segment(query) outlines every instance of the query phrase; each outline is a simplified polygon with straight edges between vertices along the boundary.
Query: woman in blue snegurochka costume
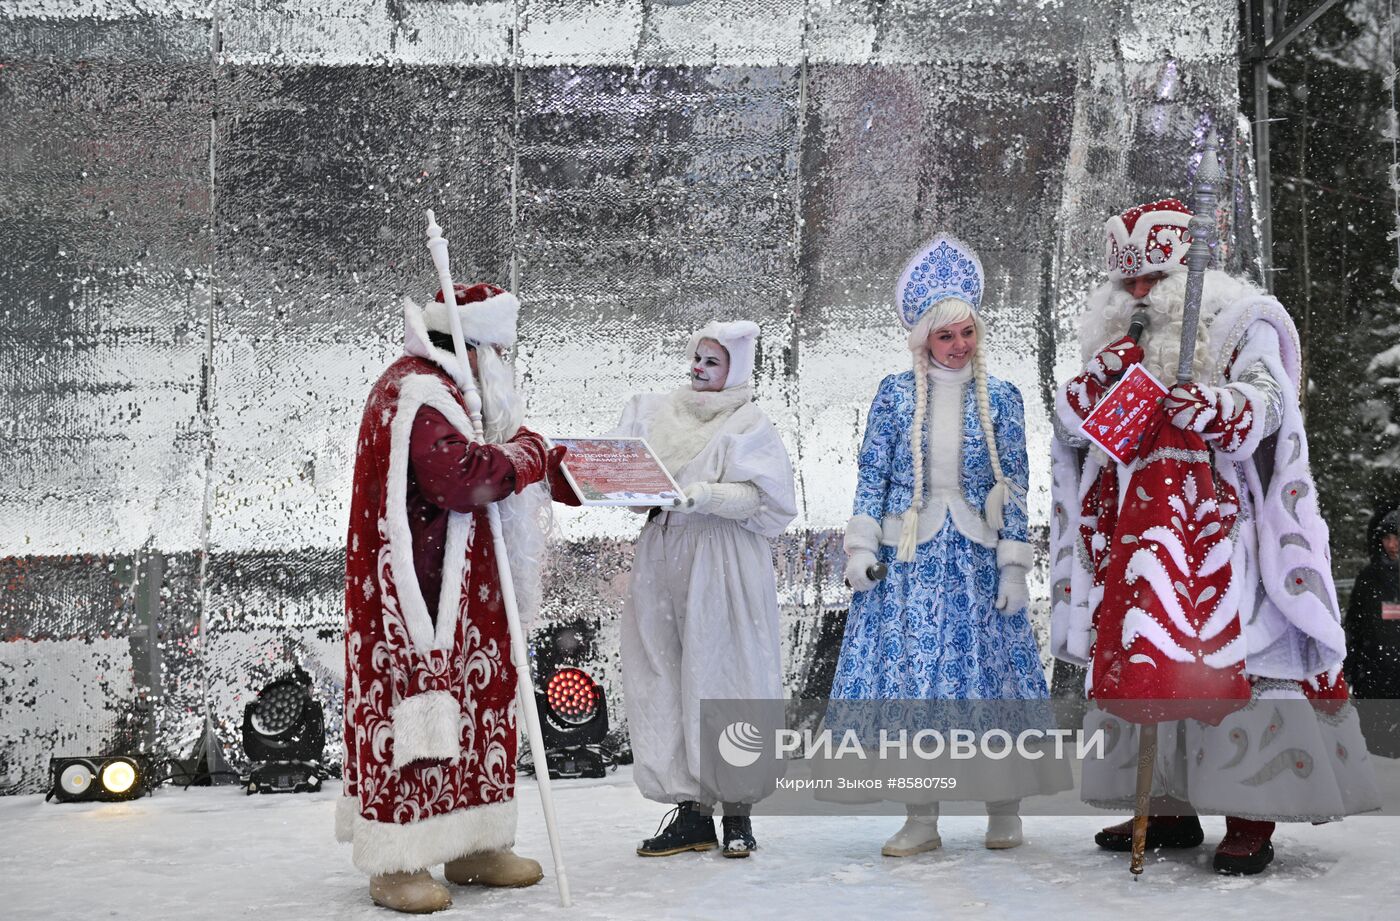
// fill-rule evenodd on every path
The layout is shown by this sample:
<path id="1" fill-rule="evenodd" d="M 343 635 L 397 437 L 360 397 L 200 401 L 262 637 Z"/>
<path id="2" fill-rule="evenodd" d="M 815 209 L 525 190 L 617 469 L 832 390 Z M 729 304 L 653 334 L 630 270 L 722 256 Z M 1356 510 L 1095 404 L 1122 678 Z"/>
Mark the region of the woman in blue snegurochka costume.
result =
<path id="1" fill-rule="evenodd" d="M 955 239 L 941 235 L 913 256 L 895 290 L 900 321 L 908 331 L 914 369 L 884 378 L 870 408 L 860 455 L 854 512 L 845 532 L 846 578 L 854 592 L 830 697 L 841 700 L 1040 700 L 1049 697 L 1038 650 L 1026 612 L 1028 570 L 1032 561 L 1025 503 L 1028 475 L 1022 398 L 1016 386 L 987 374 L 983 354 L 984 326 L 977 312 L 983 293 L 983 271 L 976 253 Z M 1069 788 L 1069 776 L 1063 764 L 1012 759 L 980 762 L 952 790 L 927 790 L 884 797 L 905 802 L 908 821 L 881 849 L 886 856 L 902 857 L 938 848 L 938 799 L 986 801 L 989 820 L 984 844 L 991 849 L 1021 845 L 1020 798 Z M 877 562 L 887 565 L 889 575 L 878 582 L 869 576 Z"/>

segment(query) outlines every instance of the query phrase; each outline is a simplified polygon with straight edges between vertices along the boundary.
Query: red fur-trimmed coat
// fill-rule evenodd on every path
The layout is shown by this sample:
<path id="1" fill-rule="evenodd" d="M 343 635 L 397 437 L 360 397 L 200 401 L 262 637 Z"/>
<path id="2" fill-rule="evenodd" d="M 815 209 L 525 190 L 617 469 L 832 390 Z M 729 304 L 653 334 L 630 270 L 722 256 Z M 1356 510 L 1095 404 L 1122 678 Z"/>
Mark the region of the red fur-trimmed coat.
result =
<path id="1" fill-rule="evenodd" d="M 345 794 L 337 815 L 337 838 L 353 843 L 355 865 L 369 874 L 416 870 L 470 853 L 510 846 L 515 834 L 516 678 L 485 505 L 542 479 L 546 465 L 544 440 L 526 429 L 501 446 L 475 443 L 459 389 L 441 365 L 451 358 L 410 334 L 408 351 L 374 385 L 365 410 L 358 440 L 348 536 L 346 581 Z M 431 598 L 440 572 L 439 598 Z"/>

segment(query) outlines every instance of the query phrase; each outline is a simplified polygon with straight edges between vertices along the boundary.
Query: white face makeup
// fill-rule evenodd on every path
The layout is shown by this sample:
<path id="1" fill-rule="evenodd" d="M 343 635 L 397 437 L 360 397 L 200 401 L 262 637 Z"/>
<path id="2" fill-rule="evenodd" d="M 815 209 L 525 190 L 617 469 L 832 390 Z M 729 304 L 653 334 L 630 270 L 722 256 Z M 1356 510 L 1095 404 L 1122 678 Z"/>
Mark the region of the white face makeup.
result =
<path id="1" fill-rule="evenodd" d="M 974 354 L 978 344 L 977 327 L 970 317 L 964 321 L 936 328 L 929 333 L 927 347 L 933 359 L 946 367 L 953 369 L 960 369 L 966 366 Z"/>
<path id="2" fill-rule="evenodd" d="M 729 357 L 727 351 L 715 340 L 706 338 L 700 340 L 693 355 L 690 375 L 692 391 L 719 391 L 723 389 L 729 370 Z"/>

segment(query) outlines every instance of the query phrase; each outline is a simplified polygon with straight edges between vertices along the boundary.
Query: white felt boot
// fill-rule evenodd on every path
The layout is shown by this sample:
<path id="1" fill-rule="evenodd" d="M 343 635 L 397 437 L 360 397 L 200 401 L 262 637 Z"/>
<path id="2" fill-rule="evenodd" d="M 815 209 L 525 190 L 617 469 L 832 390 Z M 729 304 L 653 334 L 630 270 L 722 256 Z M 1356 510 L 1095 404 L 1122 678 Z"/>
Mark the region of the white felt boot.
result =
<path id="1" fill-rule="evenodd" d="M 535 860 L 514 854 L 512 848 L 507 847 L 498 850 L 478 853 L 462 857 L 445 863 L 444 876 L 450 882 L 457 885 L 481 885 L 491 887 L 527 887 L 539 882 L 543 876 L 541 865 Z"/>
<path id="2" fill-rule="evenodd" d="M 430 913 L 448 908 L 452 904 L 450 894 L 446 886 L 436 880 L 425 869 L 414 872 L 392 873 L 372 876 L 370 882 L 370 893 L 373 901 L 381 906 L 405 913 Z"/>
<path id="3" fill-rule="evenodd" d="M 907 821 L 893 836 L 886 841 L 881 851 L 883 856 L 892 857 L 905 857 L 940 848 L 942 844 L 937 825 L 939 816 L 938 803 L 925 807 L 907 807 Z"/>
<path id="4" fill-rule="evenodd" d="M 988 849 L 1008 849 L 1020 846 L 1023 842 L 1022 822 L 1019 816 L 1019 800 L 1004 801 L 987 803 L 988 824 L 984 842 Z"/>

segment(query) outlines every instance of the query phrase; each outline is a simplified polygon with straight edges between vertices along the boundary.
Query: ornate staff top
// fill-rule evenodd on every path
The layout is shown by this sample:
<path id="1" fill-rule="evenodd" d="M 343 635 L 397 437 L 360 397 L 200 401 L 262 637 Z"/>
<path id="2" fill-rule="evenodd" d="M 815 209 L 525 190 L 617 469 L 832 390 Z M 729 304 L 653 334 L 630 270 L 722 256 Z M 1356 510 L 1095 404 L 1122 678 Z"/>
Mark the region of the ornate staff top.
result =
<path id="1" fill-rule="evenodd" d="M 1219 188 L 1224 178 L 1219 164 L 1217 151 L 1218 143 L 1216 132 L 1212 124 L 1206 136 L 1192 204 L 1193 215 L 1188 223 L 1192 241 L 1187 257 L 1188 269 L 1183 316 L 1182 339 L 1177 377 L 1177 383 L 1186 383 L 1192 380 L 1194 357 L 1204 276 L 1217 242 L 1216 212 Z"/>

